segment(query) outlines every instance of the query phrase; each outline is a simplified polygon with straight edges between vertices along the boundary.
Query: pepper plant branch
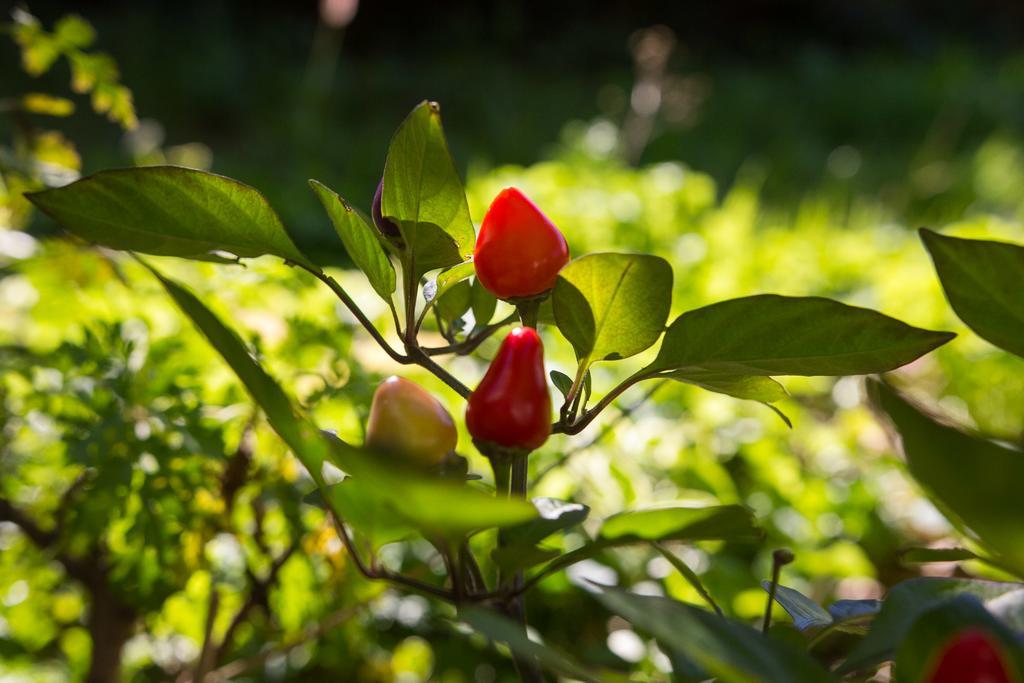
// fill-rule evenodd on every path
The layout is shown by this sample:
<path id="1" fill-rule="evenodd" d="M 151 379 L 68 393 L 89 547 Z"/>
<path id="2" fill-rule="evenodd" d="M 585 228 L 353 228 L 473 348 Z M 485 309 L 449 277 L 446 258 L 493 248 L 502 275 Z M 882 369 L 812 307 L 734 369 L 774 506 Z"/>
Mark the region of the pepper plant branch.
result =
<path id="1" fill-rule="evenodd" d="M 318 640 L 335 628 L 352 618 L 364 605 L 360 604 L 341 609 L 333 613 L 294 639 L 277 647 L 263 651 L 253 657 L 232 661 L 210 672 L 205 679 L 203 683 L 224 683 L 237 678 L 247 672 L 252 671 L 264 665 L 270 659 L 283 655 L 304 644 Z"/>
<path id="2" fill-rule="evenodd" d="M 641 370 L 626 379 L 610 391 L 591 409 L 586 411 L 579 419 L 569 422 L 562 419 L 552 425 L 552 433 L 560 433 L 572 435 L 580 433 L 605 409 L 609 406 L 624 392 L 640 381 L 658 376 L 657 372 L 645 372 Z"/>
<path id="3" fill-rule="evenodd" d="M 374 567 L 368 567 L 361 558 L 344 524 L 335 516 L 331 515 L 336 530 L 349 556 L 360 573 L 366 578 L 372 580 L 382 580 L 409 588 L 425 594 L 440 598 L 453 603 L 456 597 L 452 591 L 419 581 L 410 577 Z"/>
<path id="4" fill-rule="evenodd" d="M 534 480 L 534 486 L 554 470 L 565 465 L 568 460 L 574 456 L 589 449 L 598 443 L 618 426 L 622 421 L 627 419 L 665 385 L 665 381 L 659 381 L 646 391 L 642 397 L 635 402 L 625 407 L 620 407 L 617 415 L 603 425 L 597 434 L 586 441 L 576 445 L 566 451 L 554 462 L 548 465 L 537 474 Z"/>
<path id="5" fill-rule="evenodd" d="M 301 264 L 296 264 L 311 274 L 330 288 L 384 351 L 395 361 L 401 364 L 410 364 L 410 359 L 393 348 L 383 337 L 370 320 L 366 316 L 351 297 L 335 279 L 318 269 L 308 267 Z"/>
<path id="6" fill-rule="evenodd" d="M 414 340 L 410 343 L 408 329 L 406 330 L 405 339 L 407 354 L 400 353 L 391 346 L 361 310 L 355 302 L 334 278 L 314 268 L 298 265 L 329 287 L 335 295 L 339 298 L 384 351 L 397 363 L 405 365 L 414 364 L 419 365 L 436 376 L 464 398 L 469 397 L 470 391 L 466 386 L 431 359 L 426 353 L 421 350 Z"/>
<path id="7" fill-rule="evenodd" d="M 505 318 L 482 328 L 462 341 L 442 347 L 425 348 L 421 349 L 429 356 L 444 355 L 453 353 L 457 355 L 466 355 L 472 352 L 495 333 L 516 320 L 518 314 L 512 313 Z"/>

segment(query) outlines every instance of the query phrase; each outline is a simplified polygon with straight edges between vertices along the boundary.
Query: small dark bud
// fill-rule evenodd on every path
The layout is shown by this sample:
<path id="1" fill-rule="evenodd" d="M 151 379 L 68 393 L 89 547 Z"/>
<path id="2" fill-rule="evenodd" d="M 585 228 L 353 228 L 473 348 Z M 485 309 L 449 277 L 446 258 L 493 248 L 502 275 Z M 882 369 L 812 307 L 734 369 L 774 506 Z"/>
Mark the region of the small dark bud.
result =
<path id="1" fill-rule="evenodd" d="M 382 235 L 394 242 L 401 242 L 402 238 L 401 233 L 397 225 L 392 221 L 384 218 L 382 214 L 382 201 L 383 177 L 378 185 L 372 202 L 371 213 L 372 219 L 375 225 Z"/>
<path id="2" fill-rule="evenodd" d="M 778 549 L 773 552 L 773 561 L 775 565 L 781 567 L 791 563 L 795 560 L 795 556 L 789 549 Z"/>

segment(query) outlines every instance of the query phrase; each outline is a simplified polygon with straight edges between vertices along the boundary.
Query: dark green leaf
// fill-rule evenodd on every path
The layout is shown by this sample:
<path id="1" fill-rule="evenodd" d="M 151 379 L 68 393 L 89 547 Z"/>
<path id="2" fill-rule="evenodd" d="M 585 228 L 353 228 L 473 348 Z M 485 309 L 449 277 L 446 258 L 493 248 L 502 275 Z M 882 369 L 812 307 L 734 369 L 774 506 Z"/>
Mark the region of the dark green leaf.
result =
<path id="1" fill-rule="evenodd" d="M 622 546 L 663 541 L 682 541 L 687 542 L 709 540 L 740 541 L 756 540 L 762 538 L 762 531 L 757 527 L 750 509 L 737 505 L 724 505 L 699 508 L 668 508 L 623 512 L 605 520 L 597 539 L 557 558 L 542 570 L 545 575 L 598 555 L 608 549 Z"/>
<path id="2" fill-rule="evenodd" d="M 680 574 L 690 585 L 714 610 L 717 614 L 722 615 L 722 611 L 705 587 L 698 576 L 685 562 L 659 543 L 655 543 L 654 547 Z"/>
<path id="3" fill-rule="evenodd" d="M 478 279 L 474 279 L 471 285 L 471 308 L 476 326 L 481 327 L 485 326 L 490 323 L 496 309 L 497 303 L 496 297 L 492 294 L 480 283 Z"/>
<path id="4" fill-rule="evenodd" d="M 471 291 L 470 284 L 464 280 L 456 283 L 437 296 L 435 305 L 441 318 L 449 323 L 460 318 L 471 308 Z"/>
<path id="5" fill-rule="evenodd" d="M 447 145 L 442 128 L 439 106 L 433 102 L 422 102 L 409 115 L 396 132 L 390 143 L 385 167 L 382 200 L 382 215 L 398 224 L 406 245 L 406 256 L 409 269 L 416 279 L 428 271 L 460 264 L 471 254 L 475 241 L 475 234 L 462 184 Z"/>
<path id="6" fill-rule="evenodd" d="M 523 525 L 508 529 L 506 533 L 506 541 L 510 545 L 533 546 L 553 534 L 580 524 L 586 519 L 590 511 L 589 506 L 550 498 L 534 498 L 532 502 L 538 513 L 537 517 Z"/>
<path id="7" fill-rule="evenodd" d="M 1024 246 L 1005 242 L 965 239 L 944 236 L 922 228 L 920 235 L 933 260 L 947 298 L 958 316 L 978 335 L 995 345 L 1024 358 Z"/>
<path id="8" fill-rule="evenodd" d="M 953 520 L 972 532 L 994 558 L 1024 577 L 1024 507 L 1021 503 L 1021 484 L 1024 480 L 1024 452 L 971 435 L 937 422 L 900 396 L 894 389 L 880 382 L 871 382 L 870 389 L 875 402 L 890 418 L 899 432 L 910 472 L 929 494 Z M 969 473 L 969 482 L 965 482 L 965 473 Z"/>
<path id="9" fill-rule="evenodd" d="M 250 186 L 225 177 L 197 170 L 167 166 L 102 171 L 63 187 L 25 195 L 38 207 L 68 230 L 84 240 L 113 248 L 158 255 L 200 258 L 214 251 L 226 251 L 241 257 L 274 255 L 311 268 L 316 268 L 293 244 L 276 214 L 260 193 Z"/>
<path id="10" fill-rule="evenodd" d="M 727 619 L 690 605 L 665 598 L 636 595 L 613 587 L 602 587 L 597 597 L 609 610 L 657 638 L 663 645 L 703 668 L 712 677 L 723 683 L 815 683 L 835 680 L 804 651 L 787 642 L 776 640 L 764 635 L 745 624 Z"/>
<path id="11" fill-rule="evenodd" d="M 309 183 L 323 205 L 334 227 L 353 263 L 365 274 L 374 290 L 386 301 L 390 301 L 396 286 L 396 276 L 394 267 L 383 246 L 374 227 L 336 193 L 318 181 L 310 179 Z"/>
<path id="12" fill-rule="evenodd" d="M 760 539 L 762 534 L 750 510 L 740 505 L 726 505 L 703 507 L 676 507 L 623 512 L 612 516 L 605 520 L 600 531 L 600 538 L 613 541 L 718 540 L 744 541 Z"/>
<path id="13" fill-rule="evenodd" d="M 857 644 L 837 671 L 841 673 L 847 673 L 879 665 L 892 657 L 913 623 L 923 613 L 958 595 L 972 595 L 986 602 L 1005 594 L 1023 588 L 1022 584 L 962 579 L 925 577 L 904 581 L 893 588 L 884 601 L 879 613 L 866 637 Z"/>
<path id="14" fill-rule="evenodd" d="M 1019 643 L 1014 633 L 990 614 L 975 595 L 959 595 L 923 612 L 908 629 L 906 636 L 898 646 L 895 661 L 895 682 L 900 683 L 915 683 L 928 680 L 942 651 L 957 634 L 969 629 L 984 631 L 1002 651 L 1004 666 L 1011 667 L 1011 680 L 1020 680 L 1020 674 L 1024 672 L 1024 657 Z"/>
<path id="15" fill-rule="evenodd" d="M 776 585 L 775 600 L 791 617 L 796 628 L 801 631 L 816 631 L 830 626 L 833 622 L 833 618 L 830 613 L 813 600 L 794 589 L 779 584 Z M 762 580 L 762 586 L 765 590 L 770 592 L 771 582 Z"/>
<path id="16" fill-rule="evenodd" d="M 884 372 L 902 366 L 953 338 L 951 333 L 921 330 L 876 312 L 817 297 L 798 298 L 773 295 L 758 295 L 719 303 L 685 313 L 675 320 L 666 332 L 658 357 L 644 372 L 671 373 L 674 378 L 698 382 L 705 378 L 788 375 L 854 375 Z"/>
<path id="17" fill-rule="evenodd" d="M 860 599 L 858 600 L 840 600 L 835 602 L 828 607 L 828 611 L 834 620 L 831 628 L 845 632 L 863 635 L 867 632 L 867 627 L 874 619 L 881 609 L 882 602 L 874 599 Z"/>
<path id="18" fill-rule="evenodd" d="M 603 673 L 599 676 L 576 662 L 566 654 L 529 638 L 521 626 L 491 610 L 487 610 L 479 607 L 470 607 L 459 610 L 458 620 L 491 641 L 504 643 L 516 654 L 534 661 L 541 666 L 556 674 L 578 680 L 598 683 L 611 680 L 608 673 Z"/>
<path id="19" fill-rule="evenodd" d="M 975 553 L 963 548 L 910 548 L 901 553 L 900 557 L 903 562 L 912 564 L 917 563 L 956 562 L 977 559 L 984 559 L 978 557 Z"/>
<path id="20" fill-rule="evenodd" d="M 595 361 L 623 359 L 637 354 L 653 345 L 663 331 L 671 303 L 672 271 L 667 261 L 654 255 L 599 253 L 586 255 L 571 262 L 561 270 L 553 295 L 554 315 L 560 330 L 571 343 L 582 366 L 587 367 Z"/>
<path id="21" fill-rule="evenodd" d="M 563 554 L 559 550 L 552 548 L 543 548 L 535 546 L 528 546 L 517 545 L 497 548 L 490 555 L 494 564 L 510 575 L 553 560 Z"/>
<path id="22" fill-rule="evenodd" d="M 409 521 L 393 510 L 388 500 L 380 496 L 369 486 L 361 486 L 357 478 L 350 478 L 327 488 L 327 498 L 330 510 L 336 510 L 346 522 L 366 538 L 372 548 L 377 549 L 384 545 L 404 539 L 414 534 L 416 529 Z"/>
<path id="23" fill-rule="evenodd" d="M 557 390 L 562 394 L 563 398 L 567 397 L 569 391 L 572 385 L 573 381 L 568 375 L 556 370 L 552 370 L 549 374 L 550 377 Z"/>

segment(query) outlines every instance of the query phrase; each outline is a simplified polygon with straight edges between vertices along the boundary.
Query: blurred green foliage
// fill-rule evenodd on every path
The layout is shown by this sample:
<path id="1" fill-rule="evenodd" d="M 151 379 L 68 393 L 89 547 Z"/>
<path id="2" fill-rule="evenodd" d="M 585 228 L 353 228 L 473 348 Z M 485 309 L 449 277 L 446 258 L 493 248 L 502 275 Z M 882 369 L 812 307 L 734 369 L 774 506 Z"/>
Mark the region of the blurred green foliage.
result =
<path id="1" fill-rule="evenodd" d="M 259 418 L 233 376 L 136 263 L 26 231 L 20 213 L 0 241 L 0 495 L 28 513 L 53 544 L 41 550 L 11 523 L 0 522 L 0 675 L 53 681 L 81 679 L 89 665 L 89 591 L 53 558 L 104 556 L 111 589 L 136 612 L 124 660 L 131 680 L 166 680 L 194 665 L 214 603 L 213 633 L 223 637 L 236 614 L 255 597 L 219 662 L 253 661 L 253 678 L 481 681 L 512 676 L 503 659 L 450 637 L 428 601 L 369 584 L 355 574 L 318 508 L 302 503 L 309 477 Z M 497 190 L 516 184 L 564 230 L 574 254 L 609 249 L 646 251 L 667 257 L 675 272 L 673 314 L 721 299 L 764 292 L 827 296 L 874 308 L 918 326 L 958 331 L 958 339 L 897 374 L 965 423 L 1018 442 L 1024 434 L 1024 364 L 967 331 L 950 309 L 912 228 L 922 219 L 955 235 L 1024 240 L 1024 151 L 1017 119 L 1024 77 L 1023 61 L 952 52 L 941 60 L 839 59 L 811 52 L 790 65 L 757 68 L 726 65 L 700 70 L 714 87 L 693 125 L 663 121 L 637 168 L 618 159 L 627 76 L 609 73 L 605 99 L 557 134 L 568 105 L 590 102 L 579 90 L 600 83 L 548 83 L 542 95 L 562 101 L 548 120 L 515 126 L 493 109 L 476 109 L 456 95 L 449 133 L 457 160 L 468 160 L 469 213 L 478 221 Z M 791 431 L 764 407 L 674 384 L 664 387 L 600 440 L 597 424 L 574 443 L 555 438 L 530 463 L 537 493 L 589 504 L 595 521 L 619 510 L 673 501 L 740 503 L 750 506 L 769 535 L 764 545 L 706 545 L 679 551 L 728 614 L 751 619 L 762 611 L 771 550 L 785 545 L 797 554 L 783 581 L 821 601 L 878 596 L 884 587 L 919 571 L 898 562 L 901 547 L 946 541 L 953 530 L 911 482 L 879 423 L 863 404 L 859 379 L 788 378 L 782 408 L 795 422 Z M 185 282 L 238 328 L 253 348 L 324 425 L 359 443 L 373 386 L 396 369 L 312 278 L 262 258 L 243 267 L 161 261 L 160 267 Z M 275 104 L 302 100 L 283 67 L 263 63 L 246 77 L 276 74 L 276 103 L 222 98 L 213 77 L 193 84 L 202 109 L 234 129 L 216 143 L 217 169 L 263 188 L 303 242 L 341 249 L 303 178 L 317 175 L 368 208 L 387 134 L 401 117 L 368 116 L 364 103 L 340 89 L 310 115 L 320 125 L 298 126 L 304 112 Z M 623 550 L 545 580 L 529 602 L 531 620 L 556 646 L 611 665 L 630 659 L 656 679 L 667 663 L 652 643 L 633 638 L 577 585 L 588 575 L 699 604 L 697 591 L 662 557 L 646 550 Z M 139 100 L 181 135 L 208 138 L 183 125 L 181 92 L 158 98 L 155 89 L 204 75 L 209 55 L 198 51 L 170 61 L 145 52 L 126 72 L 161 74 L 139 88 Z M 404 76 L 395 63 L 342 64 L 349 76 L 385 91 Z M 372 318 L 386 325 L 390 314 L 361 274 L 336 273 Z M 387 562 L 422 572 L 438 571 L 428 544 L 386 548 Z M 88 170 L 121 160 L 109 132 L 81 140 Z M 594 368 L 595 396 L 652 359 L 650 351 L 619 366 Z M 545 339 L 550 369 L 573 373 L 573 349 L 553 335 Z M 228 506 L 222 488 L 242 447 L 251 455 Z M 459 399 L 429 374 L 409 372 L 459 413 Z M 482 361 L 459 358 L 451 369 L 467 379 L 482 375 Z M 537 85 L 511 70 L 507 84 L 513 92 L 536 94 Z M 463 432 L 459 441 L 477 473 L 487 470 Z M 483 67 L 470 65 L 447 88 L 484 77 Z M 266 642 L 288 651 L 265 662 L 258 655 Z M 297 138 L 330 129 L 332 144 Z M 494 165 L 494 159 L 530 161 L 529 165 Z M 230 42 L 206 46 L 230 56 Z M 643 395 L 638 388 L 622 398 L 623 406 Z"/>

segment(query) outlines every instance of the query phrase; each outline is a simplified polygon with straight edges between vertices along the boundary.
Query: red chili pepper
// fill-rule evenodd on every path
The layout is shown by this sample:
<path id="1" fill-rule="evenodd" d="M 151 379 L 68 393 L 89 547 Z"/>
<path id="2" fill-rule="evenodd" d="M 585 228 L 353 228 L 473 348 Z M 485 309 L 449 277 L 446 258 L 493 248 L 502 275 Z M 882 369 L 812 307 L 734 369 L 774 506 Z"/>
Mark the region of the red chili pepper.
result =
<path id="1" fill-rule="evenodd" d="M 393 375 L 379 385 L 373 397 L 366 433 L 366 446 L 374 450 L 393 454 L 415 465 L 429 467 L 438 465 L 448 453 L 455 449 L 457 441 L 457 431 L 451 416 L 441 403 L 416 383 Z"/>
<path id="2" fill-rule="evenodd" d="M 568 246 L 562 233 L 537 207 L 516 188 L 506 188 L 494 199 L 485 216 L 476 242 L 474 258 L 477 277 L 483 286 L 497 297 L 505 300 L 536 296 L 554 287 L 559 270 L 570 260 Z"/>
<path id="3" fill-rule="evenodd" d="M 927 679 L 927 683 L 1011 683 L 1011 679 L 998 644 L 991 636 L 979 629 L 968 629 L 955 636 L 943 649 L 938 662 L 931 674 Z"/>
<path id="4" fill-rule="evenodd" d="M 515 329 L 506 337 L 483 379 L 469 398 L 466 413 L 466 425 L 474 440 L 496 444 L 508 448 L 534 450 L 542 445 L 550 435 L 552 404 L 546 381 L 543 362 L 543 345 L 535 329 L 523 327 Z"/>

